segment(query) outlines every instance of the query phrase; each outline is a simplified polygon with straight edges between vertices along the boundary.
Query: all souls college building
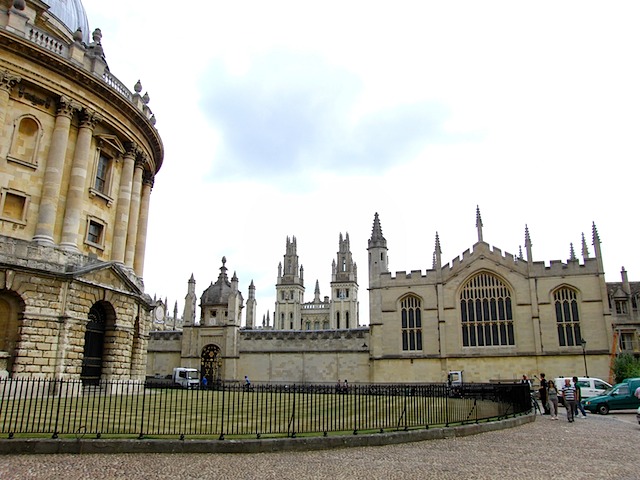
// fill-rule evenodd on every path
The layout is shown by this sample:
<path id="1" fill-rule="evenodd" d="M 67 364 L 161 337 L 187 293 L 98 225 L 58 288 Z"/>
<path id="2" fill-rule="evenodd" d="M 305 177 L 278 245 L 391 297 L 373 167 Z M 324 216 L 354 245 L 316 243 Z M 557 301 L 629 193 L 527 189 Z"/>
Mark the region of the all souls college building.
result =
<path id="1" fill-rule="evenodd" d="M 131 92 L 110 72 L 101 44 L 101 31 L 95 30 L 91 37 L 87 18 L 80 0 L 0 0 L 0 376 L 81 379 L 92 384 L 100 380 L 141 379 L 145 378 L 147 341 L 153 303 L 144 292 L 142 280 L 151 187 L 163 160 L 163 146 L 140 83 Z"/>
<path id="2" fill-rule="evenodd" d="M 608 378 L 613 347 L 624 329 L 631 351 L 637 353 L 638 322 L 615 314 L 623 306 L 627 313 L 638 310 L 624 270 L 623 282 L 606 287 L 600 240 L 594 223 L 591 234 L 591 251 L 583 234 L 580 259 L 572 246 L 568 261 L 535 262 L 530 232 L 525 228 L 524 251 L 514 256 L 484 242 L 480 210 L 476 214 L 477 239 L 471 248 L 450 263 L 442 264 L 440 239 L 436 233 L 432 270 L 391 273 L 387 245 L 377 213 L 374 218 L 368 249 L 369 326 L 359 326 L 357 268 L 351 257 L 349 237 L 340 235 L 337 254 L 332 266 L 331 295 L 322 299 L 316 282 L 313 302 L 304 302 L 304 271 L 298 262 L 296 238 L 287 238 L 284 259 L 278 267 L 275 312 L 272 326 L 268 318 L 256 325 L 255 285 L 250 284 L 246 309 L 246 322 L 242 324 L 243 298 L 235 275 L 229 280 L 224 257 L 218 278 L 200 297 L 201 318 L 196 322 L 195 279 L 189 279 L 183 331 L 152 332 L 149 344 L 147 375 L 164 375 L 177 365 L 197 368 L 211 381 L 240 379 L 247 374 L 253 381 L 278 382 L 334 382 L 346 378 L 351 382 L 444 382 L 449 371 L 463 371 L 466 381 L 511 380 L 545 371 L 552 375 L 583 375 L 587 367 L 589 375 Z"/>

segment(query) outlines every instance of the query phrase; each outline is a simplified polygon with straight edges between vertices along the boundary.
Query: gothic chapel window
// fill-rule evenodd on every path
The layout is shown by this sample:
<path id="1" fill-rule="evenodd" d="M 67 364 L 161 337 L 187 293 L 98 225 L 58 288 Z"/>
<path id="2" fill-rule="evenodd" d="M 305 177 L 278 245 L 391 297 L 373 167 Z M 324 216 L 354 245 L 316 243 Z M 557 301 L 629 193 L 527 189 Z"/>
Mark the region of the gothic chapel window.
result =
<path id="1" fill-rule="evenodd" d="M 515 345 L 511 293 L 509 288 L 497 277 L 489 273 L 480 273 L 469 280 L 463 288 L 460 297 L 460 304 L 463 346 L 468 347 L 503 346 Z"/>
<path id="2" fill-rule="evenodd" d="M 559 346 L 577 346 L 581 345 L 580 321 L 580 317 L 578 309 L 577 294 L 575 290 L 565 287 L 554 292 L 554 301 L 556 316 Z"/>
<path id="3" fill-rule="evenodd" d="M 422 350 L 422 336 L 421 313 L 421 300 L 414 296 L 407 296 L 401 300 L 401 321 L 402 351 L 411 351 Z"/>

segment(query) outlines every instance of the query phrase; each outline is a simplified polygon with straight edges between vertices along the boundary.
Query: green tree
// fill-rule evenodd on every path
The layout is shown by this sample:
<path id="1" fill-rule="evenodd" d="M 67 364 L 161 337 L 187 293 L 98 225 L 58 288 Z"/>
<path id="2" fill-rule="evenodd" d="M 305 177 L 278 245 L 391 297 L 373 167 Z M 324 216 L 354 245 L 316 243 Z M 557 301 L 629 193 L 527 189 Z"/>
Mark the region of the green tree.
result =
<path id="1" fill-rule="evenodd" d="M 618 383 L 627 378 L 640 377 L 640 358 L 637 358 L 632 355 L 627 353 L 622 353 L 615 360 L 613 368 L 614 372 L 615 382 Z"/>

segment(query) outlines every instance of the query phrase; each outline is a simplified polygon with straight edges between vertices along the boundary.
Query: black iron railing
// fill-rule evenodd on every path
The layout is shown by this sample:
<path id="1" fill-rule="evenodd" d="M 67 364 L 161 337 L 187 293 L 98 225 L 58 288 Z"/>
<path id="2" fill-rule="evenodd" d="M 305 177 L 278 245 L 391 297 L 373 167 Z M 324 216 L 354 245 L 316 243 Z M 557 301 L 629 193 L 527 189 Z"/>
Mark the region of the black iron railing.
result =
<path id="1" fill-rule="evenodd" d="M 228 436 L 238 437 L 285 436 L 293 437 L 303 433 L 327 434 L 333 432 L 377 432 L 446 426 L 499 419 L 526 413 L 531 409 L 529 390 L 520 384 L 468 384 L 457 386 L 437 384 L 403 385 L 354 385 L 347 388 L 333 385 L 286 385 L 254 384 L 249 387 L 223 383 L 207 389 L 151 388 L 139 382 L 101 382 L 97 385 L 83 385 L 82 381 L 41 379 L 0 379 L 0 434 L 11 438 L 16 435 L 51 435 L 53 439 L 61 435 L 90 436 L 116 435 L 144 437 L 164 436 L 224 438 Z"/>

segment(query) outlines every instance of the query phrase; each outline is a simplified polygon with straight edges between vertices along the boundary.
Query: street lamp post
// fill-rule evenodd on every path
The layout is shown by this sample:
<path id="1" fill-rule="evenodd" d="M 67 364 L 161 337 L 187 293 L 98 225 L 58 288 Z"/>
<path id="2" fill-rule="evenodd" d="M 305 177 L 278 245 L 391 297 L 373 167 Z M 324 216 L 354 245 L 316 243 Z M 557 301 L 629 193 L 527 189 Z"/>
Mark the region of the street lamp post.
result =
<path id="1" fill-rule="evenodd" d="M 582 337 L 580 341 L 582 347 L 584 364 L 585 370 L 585 376 L 588 377 L 587 361 L 586 356 L 586 349 L 585 351 L 586 342 Z"/>

